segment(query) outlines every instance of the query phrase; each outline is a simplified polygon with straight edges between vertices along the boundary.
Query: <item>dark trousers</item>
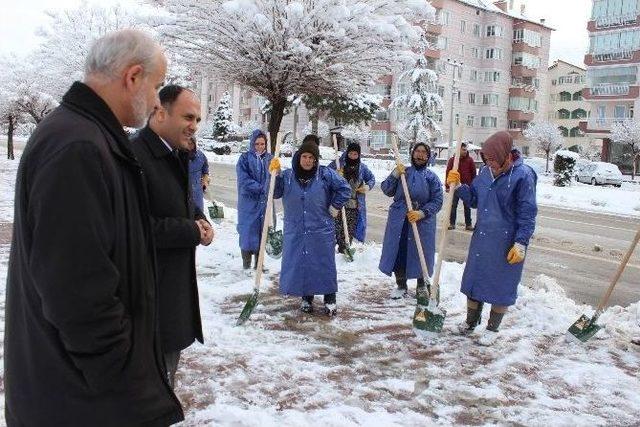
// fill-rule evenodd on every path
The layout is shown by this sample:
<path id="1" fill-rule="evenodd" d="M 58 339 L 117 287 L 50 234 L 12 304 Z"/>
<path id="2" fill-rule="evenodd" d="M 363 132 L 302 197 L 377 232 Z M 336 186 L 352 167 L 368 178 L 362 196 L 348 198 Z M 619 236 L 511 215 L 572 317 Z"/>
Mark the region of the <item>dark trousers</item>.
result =
<path id="1" fill-rule="evenodd" d="M 180 359 L 180 355 L 181 351 L 177 351 L 171 352 L 164 354 L 165 364 L 167 372 L 167 376 L 170 387 L 174 390 L 175 382 L 175 376 Z"/>
<path id="2" fill-rule="evenodd" d="M 325 294 L 324 297 L 324 303 L 327 304 L 335 304 L 336 302 L 336 293 L 333 293 L 329 294 Z M 314 299 L 314 295 L 309 295 L 311 296 L 306 296 L 302 297 L 304 300 L 311 304 L 312 303 Z"/>
<path id="3" fill-rule="evenodd" d="M 258 258 L 258 254 L 250 251 L 247 251 L 241 250 L 241 254 L 243 263 L 243 269 L 247 269 L 251 268 L 252 256 L 255 255 L 255 259 L 253 269 L 257 268 Z"/>
<path id="4" fill-rule="evenodd" d="M 450 215 L 450 224 L 455 226 L 456 222 L 458 202 L 461 200 L 460 199 L 457 194 L 454 194 L 452 207 Z M 464 212 L 465 224 L 467 226 L 471 226 L 472 224 L 471 214 L 471 210 L 469 206 L 463 201 Z"/>

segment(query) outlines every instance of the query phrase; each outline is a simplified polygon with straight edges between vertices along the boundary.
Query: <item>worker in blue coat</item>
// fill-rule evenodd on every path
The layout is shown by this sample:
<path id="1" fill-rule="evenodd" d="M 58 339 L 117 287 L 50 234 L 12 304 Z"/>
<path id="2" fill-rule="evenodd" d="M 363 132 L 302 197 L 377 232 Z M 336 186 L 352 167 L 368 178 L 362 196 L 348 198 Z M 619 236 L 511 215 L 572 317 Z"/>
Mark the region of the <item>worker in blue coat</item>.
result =
<path id="1" fill-rule="evenodd" d="M 365 242 L 367 224 L 366 211 L 366 193 L 375 187 L 375 177 L 368 167 L 361 160 L 361 149 L 359 144 L 355 143 L 350 143 L 347 148 L 340 158 L 337 170 L 339 174 L 345 178 L 351 187 L 351 195 L 345 206 L 349 237 L 349 242 L 354 237 L 361 242 Z M 336 237 L 338 245 L 338 252 L 343 253 L 346 248 L 345 244 L 344 229 L 341 217 L 336 218 Z M 329 168 L 336 169 L 336 161 L 329 163 Z"/>
<path id="2" fill-rule="evenodd" d="M 399 299 L 407 296 L 407 279 L 417 279 L 417 298 L 427 298 L 429 283 L 424 281 L 416 243 L 409 223 L 416 223 L 419 233 L 429 276 L 433 274 L 436 232 L 436 216 L 443 204 L 443 194 L 442 183 L 436 174 L 426 167 L 430 156 L 430 149 L 425 143 L 416 143 L 411 152 L 411 167 L 405 169 L 404 165 L 398 165 L 391 174 L 382 182 L 381 187 L 384 194 L 394 199 L 389 209 L 379 268 L 383 273 L 389 275 L 393 272 L 396 278 L 397 288 L 392 294 L 392 299 Z M 409 192 L 414 210 L 408 211 L 400 178 L 401 173 L 405 175 Z"/>
<path id="3" fill-rule="evenodd" d="M 209 166 L 208 161 L 204 153 L 197 148 L 196 139 L 191 137 L 191 142 L 189 148 L 189 178 L 193 201 L 195 205 L 199 207 L 200 211 L 204 212 L 204 203 L 203 199 L 204 193 L 209 185 L 210 181 L 209 174 Z"/>
<path id="4" fill-rule="evenodd" d="M 259 129 L 253 132 L 250 138 L 248 150 L 239 157 L 236 167 L 238 200 L 237 205 L 238 219 L 237 230 L 239 234 L 239 242 L 244 270 L 249 272 L 251 267 L 252 255 L 255 255 L 254 268 L 256 268 L 262 231 L 263 227 L 270 176 L 269 171 L 269 163 L 273 157 L 271 153 L 267 152 L 267 136 Z"/>
<path id="5" fill-rule="evenodd" d="M 477 210 L 477 223 L 471 241 L 460 290 L 468 297 L 466 320 L 460 326 L 461 332 L 469 333 L 480 323 L 483 303 L 492 304 L 486 329 L 480 338 L 480 343 L 490 345 L 495 341 L 499 327 L 508 307 L 516 303 L 517 287 L 521 280 L 527 246 L 534 231 L 537 212 L 536 195 L 536 175 L 513 150 L 513 140 L 509 133 L 502 131 L 493 135 L 484 143 L 481 154 L 486 164 L 470 185 L 461 185 L 456 191 L 461 199 Z M 459 185 L 459 173 L 451 171 L 446 179 L 449 185 Z"/>
<path id="6" fill-rule="evenodd" d="M 350 196 L 351 190 L 347 182 L 334 171 L 318 164 L 319 154 L 318 145 L 311 141 L 303 143 L 292 159 L 292 168 L 280 172 L 280 159 L 272 159 L 269 170 L 277 170 L 274 198 L 282 198 L 284 210 L 283 233 L 283 251 L 280 278 L 280 290 L 282 294 L 302 297 L 301 310 L 308 313 L 312 312 L 314 295 L 319 294 L 324 295 L 324 312 L 333 317 L 336 313 L 337 276 L 335 258 L 335 218 Z"/>

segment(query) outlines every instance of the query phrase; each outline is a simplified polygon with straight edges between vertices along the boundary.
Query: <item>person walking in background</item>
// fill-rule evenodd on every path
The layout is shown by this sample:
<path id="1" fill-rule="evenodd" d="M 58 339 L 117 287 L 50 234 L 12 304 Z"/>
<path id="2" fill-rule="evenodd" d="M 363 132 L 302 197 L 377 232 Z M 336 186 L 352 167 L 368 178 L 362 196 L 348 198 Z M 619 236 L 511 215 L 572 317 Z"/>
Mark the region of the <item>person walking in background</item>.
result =
<path id="1" fill-rule="evenodd" d="M 256 255 L 252 268 L 257 268 L 259 249 L 265 215 L 270 213 L 265 213 L 270 178 L 269 165 L 273 155 L 267 151 L 267 137 L 261 130 L 257 129 L 251 134 L 248 150 L 240 156 L 236 165 L 238 199 L 237 203 L 238 219 L 237 230 L 239 234 L 239 243 L 244 271 L 250 272 L 252 261 L 252 256 Z"/>
<path id="2" fill-rule="evenodd" d="M 490 345 L 494 343 L 504 315 L 509 307 L 515 303 L 517 296 L 517 287 L 521 280 L 527 247 L 534 231 L 537 213 L 536 192 L 537 177 L 532 169 L 523 163 L 522 159 L 513 152 L 513 140 L 508 132 L 502 131 L 494 134 L 484 143 L 481 154 L 486 164 L 470 185 L 462 184 L 456 191 L 461 199 L 477 211 L 476 227 L 472 236 L 461 285 L 461 292 L 467 296 L 467 317 L 460 326 L 461 333 L 470 333 L 480 324 L 483 304 L 492 304 L 486 328 L 479 339 L 479 344 Z M 447 185 L 458 185 L 461 180 L 459 171 L 450 171 L 447 177 Z"/>
<path id="3" fill-rule="evenodd" d="M 462 142 L 460 148 L 460 156 L 458 170 L 460 174 L 462 184 L 470 185 L 476 176 L 476 168 L 475 163 L 469 154 L 466 142 Z M 450 217 L 450 224 L 448 229 L 452 230 L 456 228 L 457 209 L 460 198 L 456 192 L 453 197 L 453 202 Z M 468 231 L 473 231 L 474 229 L 472 225 L 471 210 L 470 206 L 465 202 L 463 201 L 465 228 Z M 454 157 L 452 157 L 448 160 L 445 177 L 446 177 L 453 167 Z M 449 185 L 446 183 L 446 191 L 449 192 Z"/>
<path id="4" fill-rule="evenodd" d="M 274 199 L 282 198 L 284 210 L 284 235 L 282 263 L 280 277 L 280 292 L 284 295 L 302 296 L 301 311 L 308 313 L 313 312 L 313 301 L 316 294 L 324 295 L 324 312 L 330 316 L 336 315 L 337 273 L 335 259 L 335 220 L 344 204 L 349 200 L 351 189 L 346 181 L 330 168 L 319 165 L 319 147 L 312 141 L 304 142 L 292 158 L 292 168 L 281 172 L 280 160 L 276 158 L 272 160 L 269 167 L 270 171 L 278 171 L 275 186 Z"/>
<path id="5" fill-rule="evenodd" d="M 144 173 L 131 151 L 123 126 L 142 127 L 159 103 L 158 92 L 165 80 L 166 60 L 159 44 L 141 31 L 123 30 L 102 36 L 91 45 L 86 58 L 83 83 L 75 82 L 63 97 L 61 104 L 38 125 L 28 142 L 22 156 L 16 182 L 14 227 L 6 290 L 4 349 L 5 418 L 8 426 L 165 426 L 181 421 L 184 416 L 178 400 L 168 385 L 158 333 L 154 238 L 150 221 Z"/>
<path id="6" fill-rule="evenodd" d="M 392 292 L 391 299 L 399 299 L 408 296 L 407 279 L 417 279 L 417 298 L 428 298 L 428 287 L 431 285 L 424 280 L 416 244 L 409 223 L 416 223 L 422 244 L 429 275 L 433 274 L 435 251 L 436 217 L 443 204 L 442 182 L 433 171 L 427 168 L 430 150 L 425 143 L 416 143 L 411 152 L 411 167 L 406 168 L 399 164 L 381 185 L 382 192 L 389 197 L 393 197 L 393 202 L 389 209 L 379 267 L 380 271 L 389 276 L 393 273 L 396 279 L 397 289 Z M 405 174 L 409 192 L 414 210 L 408 211 L 400 178 L 400 174 Z"/>
<path id="7" fill-rule="evenodd" d="M 190 142 L 189 151 L 189 178 L 193 202 L 204 213 L 204 194 L 208 187 L 210 182 L 208 161 L 206 155 L 199 149 L 198 149 L 195 137 L 192 137 Z"/>
<path id="8" fill-rule="evenodd" d="M 181 351 L 188 347 L 196 340 L 203 342 L 195 264 L 195 250 L 198 245 L 209 245 L 213 238 L 213 230 L 199 207 L 193 203 L 188 173 L 190 143 L 200 120 L 200 101 L 193 91 L 176 85 L 168 85 L 159 92 L 160 106 L 151 116 L 146 126 L 132 139 L 131 148 L 140 162 L 147 177 L 147 190 L 157 253 L 160 332 L 169 382 L 173 388 L 175 383 L 174 377 L 179 363 Z"/>
<path id="9" fill-rule="evenodd" d="M 354 237 L 361 242 L 365 242 L 367 224 L 366 213 L 366 193 L 375 187 L 375 178 L 373 174 L 365 164 L 361 162 L 361 148 L 359 144 L 355 143 L 349 144 L 345 153 L 343 153 L 339 161 L 338 173 L 346 179 L 351 188 L 351 196 L 345 205 L 345 209 L 348 227 L 349 241 Z M 336 218 L 336 236 L 338 247 L 338 252 L 343 254 L 346 249 L 344 231 L 341 215 Z M 329 167 L 336 170 L 336 162 L 330 162 Z"/>

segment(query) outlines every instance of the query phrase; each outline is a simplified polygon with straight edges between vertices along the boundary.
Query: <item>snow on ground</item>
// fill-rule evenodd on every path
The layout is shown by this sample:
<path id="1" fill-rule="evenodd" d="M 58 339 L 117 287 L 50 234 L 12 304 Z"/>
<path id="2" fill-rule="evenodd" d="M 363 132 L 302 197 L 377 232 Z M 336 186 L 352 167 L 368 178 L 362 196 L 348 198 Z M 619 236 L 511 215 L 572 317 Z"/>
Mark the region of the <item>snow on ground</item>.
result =
<path id="1" fill-rule="evenodd" d="M 573 182 L 570 187 L 557 187 L 553 185 L 553 179 L 552 175 L 545 176 L 540 174 L 538 178 L 537 195 L 538 204 L 542 206 L 556 206 L 561 208 L 600 213 L 609 213 L 640 217 L 640 185 L 624 182 L 621 188 L 608 186 L 595 186 Z M 363 160 L 375 175 L 377 183 L 383 182 L 395 166 L 395 161 L 364 158 Z M 207 151 L 206 155 L 211 162 L 230 164 L 236 164 L 240 154 L 224 155 L 215 155 Z M 438 175 L 443 182 L 445 178 L 445 167 L 441 166 L 431 167 Z M 290 167 L 291 158 L 281 158 L 284 169 Z M 331 161 L 326 159 L 320 162 L 326 165 Z"/>
<path id="2" fill-rule="evenodd" d="M 583 425 L 633 425 L 640 419 L 640 349 L 628 341 L 640 329 L 640 302 L 626 307 L 610 307 L 600 318 L 604 329 L 585 345 L 565 341 L 565 331 L 582 313 L 593 314 L 592 308 L 575 304 L 552 279 L 542 276 L 520 288 L 519 301 L 505 318 L 499 342 L 493 349 L 475 345 L 475 337 L 459 336 L 453 330 L 463 319 L 466 299 L 458 292 L 463 266 L 455 263 L 444 263 L 442 306 L 448 311 L 443 333 L 431 342 L 417 337 L 411 329 L 414 300 L 389 301 L 388 296 L 395 283 L 376 269 L 382 248 L 378 245 L 357 245 L 356 263 L 348 263 L 337 256 L 339 276 L 338 317 L 330 319 L 320 314 L 304 315 L 298 310 L 299 299 L 279 296 L 277 289 L 279 261 L 267 258 L 268 273 L 264 276 L 259 305 L 245 326 L 235 327 L 235 322 L 253 285 L 253 279 L 244 275 L 237 246 L 236 211 L 225 206 L 226 218 L 215 223 L 216 236 L 213 245 L 198 249 L 198 274 L 205 345 L 195 345 L 184 352 L 177 378 L 177 393 L 186 410 L 186 426 L 228 425 L 239 426 L 401 426 L 468 424 L 505 424 L 570 426 Z M 11 202 L 16 162 L 0 161 L 0 204 Z M 9 244 L 4 240 L 0 246 L 0 281 L 6 279 Z M 4 295 L 0 295 L 0 316 L 4 318 Z M 0 410 L 5 400 L 0 396 Z"/>

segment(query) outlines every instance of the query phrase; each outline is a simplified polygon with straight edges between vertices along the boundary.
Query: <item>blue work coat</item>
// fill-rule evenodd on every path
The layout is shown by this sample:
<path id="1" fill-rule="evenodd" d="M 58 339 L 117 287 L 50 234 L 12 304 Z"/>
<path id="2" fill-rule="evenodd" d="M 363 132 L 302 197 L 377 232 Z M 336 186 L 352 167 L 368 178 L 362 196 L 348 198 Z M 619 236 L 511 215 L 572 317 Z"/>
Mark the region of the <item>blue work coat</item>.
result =
<path id="1" fill-rule="evenodd" d="M 403 226 L 408 222 L 406 216 L 408 211 L 400 178 L 397 178 L 392 174 L 381 183 L 382 192 L 394 200 L 389 209 L 383 244 L 382 253 L 379 265 L 380 271 L 389 276 L 394 270 L 399 253 L 406 253 L 406 260 L 397 260 L 406 265 L 406 279 L 423 278 L 423 273 L 421 267 L 417 248 L 413 234 L 412 227 L 408 226 L 406 241 L 402 237 Z M 443 201 L 443 191 L 441 181 L 435 173 L 426 167 L 420 170 L 410 167 L 406 169 L 406 179 L 412 203 L 415 210 L 422 210 L 425 214 L 425 218 L 417 222 L 417 226 L 428 270 L 429 277 L 433 274 L 436 237 L 436 216 L 442 207 Z M 405 245 L 407 251 L 401 250 L 401 245 Z"/>
<path id="2" fill-rule="evenodd" d="M 337 276 L 335 260 L 335 221 L 329 211 L 330 205 L 339 210 L 348 200 L 352 191 L 347 181 L 332 170 L 323 166 L 319 166 L 315 176 L 304 188 L 291 169 L 284 170 L 276 180 L 274 198 L 282 198 L 284 210 L 283 233 L 284 237 L 280 281 L 280 292 L 285 295 L 304 296 L 320 294 L 324 295 L 337 292 Z M 294 155 L 293 165 L 299 160 Z"/>
<path id="3" fill-rule="evenodd" d="M 356 197 L 358 202 L 358 217 L 354 236 L 358 241 L 365 242 L 366 234 L 367 223 L 365 194 L 361 193 L 357 193 Z M 368 186 L 370 191 L 375 185 L 375 177 L 368 167 L 361 161 L 359 167 L 359 183 L 357 187 L 362 183 Z M 340 168 L 343 169 L 346 162 L 346 153 L 343 153 L 340 159 Z M 335 161 L 329 164 L 329 168 L 336 169 Z"/>
<path id="4" fill-rule="evenodd" d="M 209 168 L 208 161 L 203 152 L 198 149 L 197 148 L 194 157 L 189 159 L 189 180 L 194 204 L 199 207 L 202 212 L 204 212 L 203 199 L 203 190 L 202 177 L 209 174 Z"/>
<path id="5" fill-rule="evenodd" d="M 239 244 L 242 251 L 259 252 L 260 240 L 264 221 L 268 189 L 270 179 L 269 164 L 273 156 L 267 151 L 260 156 L 256 154 L 254 143 L 258 136 L 266 137 L 262 131 L 256 129 L 250 137 L 248 150 L 239 157 L 236 167 L 238 200 L 237 205 Z"/>
<path id="6" fill-rule="evenodd" d="M 464 184 L 456 190 L 461 199 L 477 210 L 477 220 L 470 246 L 461 286 L 461 292 L 475 300 L 502 306 L 509 306 L 515 303 L 517 295 L 517 287 L 522 277 L 523 263 L 510 265 L 507 261 L 507 254 L 516 241 L 526 247 L 534 231 L 537 212 L 536 195 L 536 184 L 537 178 L 533 170 L 518 159 L 509 170 L 494 179 L 490 167 L 484 166 L 470 186 Z"/>

